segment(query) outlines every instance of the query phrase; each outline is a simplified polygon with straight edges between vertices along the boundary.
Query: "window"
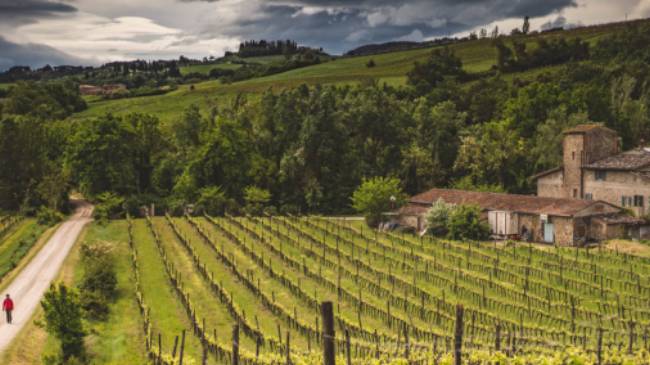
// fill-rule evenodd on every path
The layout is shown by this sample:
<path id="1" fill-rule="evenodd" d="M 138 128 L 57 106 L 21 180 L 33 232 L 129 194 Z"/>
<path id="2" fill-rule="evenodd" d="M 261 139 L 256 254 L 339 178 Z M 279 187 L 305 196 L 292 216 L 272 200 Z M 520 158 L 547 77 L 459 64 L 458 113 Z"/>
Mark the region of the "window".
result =
<path id="1" fill-rule="evenodd" d="M 602 170 L 596 170 L 595 173 L 595 180 L 600 181 L 605 181 L 606 179 L 606 171 Z"/>
<path id="2" fill-rule="evenodd" d="M 593 196 L 592 193 L 586 193 L 585 195 L 585 199 L 588 200 L 593 200 Z"/>
<path id="3" fill-rule="evenodd" d="M 621 200 L 621 204 L 624 208 L 625 207 L 633 206 L 634 202 L 634 201 L 633 197 L 629 196 L 622 196 Z"/>
<path id="4" fill-rule="evenodd" d="M 573 189 L 573 197 L 576 198 L 577 198 L 577 189 Z"/>
<path id="5" fill-rule="evenodd" d="M 643 207 L 644 205 L 644 197 L 639 195 L 635 195 L 634 198 L 634 206 L 637 207 Z"/>
<path id="6" fill-rule="evenodd" d="M 572 160 L 575 160 L 575 151 L 573 151 L 572 154 Z"/>

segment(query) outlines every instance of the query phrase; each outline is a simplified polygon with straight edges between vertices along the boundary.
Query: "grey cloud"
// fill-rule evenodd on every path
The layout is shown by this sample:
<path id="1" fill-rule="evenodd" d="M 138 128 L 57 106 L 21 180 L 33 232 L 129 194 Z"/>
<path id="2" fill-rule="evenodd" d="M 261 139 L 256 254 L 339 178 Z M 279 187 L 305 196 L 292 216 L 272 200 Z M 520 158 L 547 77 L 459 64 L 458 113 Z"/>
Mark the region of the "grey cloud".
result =
<path id="1" fill-rule="evenodd" d="M 507 18 L 528 16 L 535 17 L 551 14 L 568 7 L 576 7 L 576 0 L 463 0 L 363 0 L 359 1 L 345 0 L 267 0 L 262 3 L 260 11 L 267 15 L 262 19 L 248 19 L 244 17 L 226 25 L 211 24 L 204 29 L 204 36 L 223 34 L 249 39 L 279 39 L 292 38 L 305 45 L 320 46 L 333 53 L 341 53 L 356 46 L 370 42 L 376 43 L 408 38 L 413 39 L 447 36 Z M 218 4 L 220 0 L 178 0 L 183 2 L 206 1 Z"/>
<path id="2" fill-rule="evenodd" d="M 555 19 L 551 21 L 549 21 L 541 25 L 540 28 L 542 30 L 546 30 L 565 26 L 567 22 L 565 17 L 560 15 Z"/>
<path id="3" fill-rule="evenodd" d="M 34 68 L 43 66 L 47 64 L 54 65 L 74 65 L 89 64 L 88 60 L 84 60 L 70 55 L 48 46 L 44 45 L 30 43 L 26 44 L 18 44 L 11 42 L 0 36 L 0 72 L 16 65 L 26 65 Z"/>
<path id="4" fill-rule="evenodd" d="M 67 3 L 44 0 L 0 0 L 0 21 L 6 24 L 19 25 L 33 22 L 41 18 L 46 18 L 64 14 L 77 12 L 77 8 Z"/>

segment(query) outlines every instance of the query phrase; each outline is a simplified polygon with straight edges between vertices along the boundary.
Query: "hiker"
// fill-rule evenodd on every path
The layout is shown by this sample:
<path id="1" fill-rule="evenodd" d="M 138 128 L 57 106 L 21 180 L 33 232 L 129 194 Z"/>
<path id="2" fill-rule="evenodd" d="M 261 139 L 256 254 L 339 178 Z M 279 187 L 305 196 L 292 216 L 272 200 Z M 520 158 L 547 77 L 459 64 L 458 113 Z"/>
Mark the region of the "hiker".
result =
<path id="1" fill-rule="evenodd" d="M 8 324 L 12 324 L 12 312 L 14 309 L 14 304 L 9 294 L 8 295 L 7 293 L 6 298 L 3 302 L 2 310 L 6 312 L 6 319 Z"/>

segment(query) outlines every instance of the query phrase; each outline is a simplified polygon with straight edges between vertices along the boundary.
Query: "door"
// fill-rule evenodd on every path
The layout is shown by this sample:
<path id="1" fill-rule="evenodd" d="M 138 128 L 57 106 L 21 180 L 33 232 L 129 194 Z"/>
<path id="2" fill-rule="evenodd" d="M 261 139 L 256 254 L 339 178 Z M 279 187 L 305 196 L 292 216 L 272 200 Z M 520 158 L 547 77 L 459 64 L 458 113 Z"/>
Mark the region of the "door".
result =
<path id="1" fill-rule="evenodd" d="M 553 243 L 554 241 L 554 225 L 551 223 L 544 223 L 544 241 L 548 243 Z"/>

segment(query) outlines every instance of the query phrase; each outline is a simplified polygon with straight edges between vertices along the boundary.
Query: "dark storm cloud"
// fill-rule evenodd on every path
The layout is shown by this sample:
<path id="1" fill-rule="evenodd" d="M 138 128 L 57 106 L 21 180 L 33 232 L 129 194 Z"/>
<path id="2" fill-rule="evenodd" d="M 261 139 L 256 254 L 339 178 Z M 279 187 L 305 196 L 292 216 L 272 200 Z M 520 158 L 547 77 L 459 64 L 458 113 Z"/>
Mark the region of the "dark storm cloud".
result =
<path id="1" fill-rule="evenodd" d="M 12 66 L 19 65 L 26 65 L 32 67 L 41 67 L 47 64 L 54 65 L 75 65 L 84 64 L 83 60 L 67 54 L 49 46 L 30 43 L 26 44 L 18 44 L 11 42 L 0 36 L 0 71 L 6 70 Z"/>
<path id="2" fill-rule="evenodd" d="M 363 0 L 359 1 L 345 0 L 267 0 L 260 3 L 260 13 L 265 15 L 262 19 L 243 16 L 227 26 L 208 26 L 203 33 L 210 35 L 223 34 L 251 39 L 267 38 L 272 39 L 294 39 L 309 46 L 321 46 L 332 53 L 339 53 L 362 44 L 384 42 L 399 39 L 410 39 L 414 34 L 425 38 L 445 36 L 465 31 L 503 19 L 528 16 L 533 17 L 544 16 L 568 7 L 576 6 L 575 0 L 464 0 Z M 178 0 L 183 2 L 202 1 L 217 3 L 224 0 Z"/>
<path id="3" fill-rule="evenodd" d="M 43 0 L 0 0 L 0 22 L 15 24 L 23 24 L 33 22 L 41 18 L 46 18 L 55 16 L 60 14 L 73 13 L 77 11 L 75 7 L 66 3 Z"/>

